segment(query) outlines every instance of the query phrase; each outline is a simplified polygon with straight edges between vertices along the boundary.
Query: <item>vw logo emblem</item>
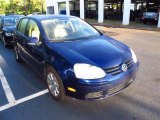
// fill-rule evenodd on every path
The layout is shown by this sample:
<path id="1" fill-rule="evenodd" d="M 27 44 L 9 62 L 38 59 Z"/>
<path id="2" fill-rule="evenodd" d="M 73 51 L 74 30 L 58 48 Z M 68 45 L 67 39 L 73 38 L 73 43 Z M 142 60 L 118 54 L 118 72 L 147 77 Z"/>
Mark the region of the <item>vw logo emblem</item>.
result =
<path id="1" fill-rule="evenodd" d="M 127 65 L 126 64 L 122 64 L 122 71 L 126 72 L 128 69 Z"/>

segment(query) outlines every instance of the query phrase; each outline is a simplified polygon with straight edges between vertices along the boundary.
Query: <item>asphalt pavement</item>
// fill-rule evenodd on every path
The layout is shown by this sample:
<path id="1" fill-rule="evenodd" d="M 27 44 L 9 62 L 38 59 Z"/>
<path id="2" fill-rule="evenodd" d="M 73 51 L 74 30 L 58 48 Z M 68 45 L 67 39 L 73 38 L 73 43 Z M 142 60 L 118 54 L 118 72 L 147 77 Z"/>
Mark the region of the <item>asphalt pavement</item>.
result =
<path id="1" fill-rule="evenodd" d="M 160 32 L 150 31 L 137 30 L 117 28 L 111 28 L 97 27 L 103 29 L 105 33 L 121 41 L 134 49 L 140 62 L 140 67 L 136 79 L 126 90 L 119 94 L 106 99 L 97 101 L 91 102 L 82 101 L 66 97 L 65 101 L 61 102 L 56 102 L 49 94 L 44 80 L 41 80 L 31 68 L 27 65 L 23 63 L 21 64 L 17 63 L 14 57 L 13 48 L 4 48 L 2 41 L 0 41 L 0 69 L 2 70 L 0 78 L 1 78 L 0 87 L 0 120 L 160 120 Z M 11 99 L 11 102 L 9 102 L 5 92 L 9 92 L 8 89 L 5 89 L 6 85 L 2 84 L 2 77 L 4 82 L 6 80 L 13 96 L 15 100 Z"/>

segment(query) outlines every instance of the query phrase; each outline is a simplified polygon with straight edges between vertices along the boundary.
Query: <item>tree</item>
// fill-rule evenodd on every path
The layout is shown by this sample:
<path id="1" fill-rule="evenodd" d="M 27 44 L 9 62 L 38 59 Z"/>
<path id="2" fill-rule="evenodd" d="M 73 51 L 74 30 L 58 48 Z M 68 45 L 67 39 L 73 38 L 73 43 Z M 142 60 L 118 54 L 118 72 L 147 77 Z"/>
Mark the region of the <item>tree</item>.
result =
<path id="1" fill-rule="evenodd" d="M 4 0 L 0 0 L 0 14 L 4 14 L 6 3 L 6 1 Z"/>
<path id="2" fill-rule="evenodd" d="M 42 9 L 46 8 L 44 7 L 45 5 L 45 0 L 0 0 L 0 14 L 9 14 L 11 13 L 24 14 L 26 15 L 31 14 L 34 12 L 37 12 L 46 11 Z"/>
<path id="3" fill-rule="evenodd" d="M 6 4 L 5 8 L 5 12 L 6 14 L 15 13 L 21 13 L 20 8 L 22 7 L 22 3 L 21 0 L 10 0 L 10 2 Z"/>

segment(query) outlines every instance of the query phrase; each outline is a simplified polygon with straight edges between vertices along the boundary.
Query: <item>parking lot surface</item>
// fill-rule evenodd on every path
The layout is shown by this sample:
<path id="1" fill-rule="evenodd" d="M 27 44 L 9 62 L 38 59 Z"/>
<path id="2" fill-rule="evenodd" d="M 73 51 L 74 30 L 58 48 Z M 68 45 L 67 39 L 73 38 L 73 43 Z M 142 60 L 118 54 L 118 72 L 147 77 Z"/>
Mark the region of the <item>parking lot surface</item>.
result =
<path id="1" fill-rule="evenodd" d="M 47 88 L 44 81 L 39 78 L 30 67 L 25 64 L 18 64 L 14 57 L 13 48 L 4 48 L 2 41 L 0 41 L 0 106 L 0 120 L 159 120 L 160 118 L 160 58 L 160 32 L 147 31 L 126 29 L 114 28 L 110 28 L 98 27 L 99 29 L 103 29 L 108 35 L 121 41 L 129 46 L 134 49 L 140 62 L 140 67 L 136 79 L 126 90 L 121 93 L 117 95 L 103 100 L 91 102 L 87 102 L 73 99 L 66 97 L 65 101 L 59 102 L 54 101 L 48 92 Z"/>

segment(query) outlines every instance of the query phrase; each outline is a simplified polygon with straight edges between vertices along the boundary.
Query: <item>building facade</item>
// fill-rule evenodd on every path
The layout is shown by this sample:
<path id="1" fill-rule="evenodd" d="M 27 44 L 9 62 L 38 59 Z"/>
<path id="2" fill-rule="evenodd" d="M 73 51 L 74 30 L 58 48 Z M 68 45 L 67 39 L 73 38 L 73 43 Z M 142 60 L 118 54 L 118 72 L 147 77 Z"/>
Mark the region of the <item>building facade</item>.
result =
<path id="1" fill-rule="evenodd" d="M 85 4 L 86 0 L 46 0 L 46 13 L 49 14 L 60 14 L 62 10 L 65 10 L 65 14 L 67 15 L 71 15 L 71 10 L 74 9 L 79 11 L 79 17 L 83 19 L 85 19 L 85 8 L 86 8 Z M 135 2 L 139 0 L 134 0 L 134 4 L 132 4 L 131 0 L 117 0 L 117 6 L 120 5 L 123 13 L 122 20 L 122 24 L 125 25 L 129 25 L 130 19 L 131 16 L 130 12 L 133 6 L 137 8 L 137 2 Z M 92 9 L 96 9 L 98 11 L 97 14 L 98 23 L 103 23 L 104 21 L 104 12 L 105 4 L 105 0 L 87 0 L 88 2 L 93 1 L 95 1 L 97 4 L 97 6 L 92 6 Z M 160 18 L 159 16 L 158 24 L 158 28 L 160 28 Z M 123 1 L 123 6 L 122 3 L 120 4 L 119 5 L 120 1 Z M 72 2 L 76 3 L 78 4 L 71 4 Z M 59 3 L 64 3 L 62 4 Z M 160 15 L 160 12 L 159 13 Z"/>

